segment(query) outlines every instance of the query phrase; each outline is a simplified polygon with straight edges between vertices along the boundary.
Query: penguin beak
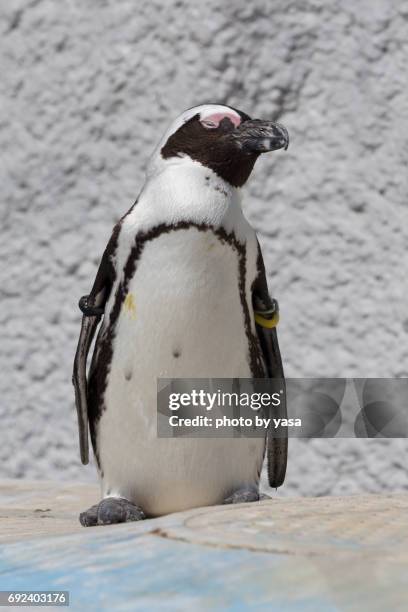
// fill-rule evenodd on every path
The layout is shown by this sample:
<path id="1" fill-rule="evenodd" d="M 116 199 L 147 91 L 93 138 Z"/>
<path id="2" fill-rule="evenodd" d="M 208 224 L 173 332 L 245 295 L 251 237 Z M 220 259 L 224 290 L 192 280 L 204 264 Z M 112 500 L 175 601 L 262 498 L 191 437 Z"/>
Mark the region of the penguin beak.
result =
<path id="1" fill-rule="evenodd" d="M 234 138 L 244 153 L 260 153 L 282 149 L 287 150 L 289 143 L 289 136 L 287 130 L 283 125 L 269 121 L 255 119 L 244 121 L 234 133 Z"/>

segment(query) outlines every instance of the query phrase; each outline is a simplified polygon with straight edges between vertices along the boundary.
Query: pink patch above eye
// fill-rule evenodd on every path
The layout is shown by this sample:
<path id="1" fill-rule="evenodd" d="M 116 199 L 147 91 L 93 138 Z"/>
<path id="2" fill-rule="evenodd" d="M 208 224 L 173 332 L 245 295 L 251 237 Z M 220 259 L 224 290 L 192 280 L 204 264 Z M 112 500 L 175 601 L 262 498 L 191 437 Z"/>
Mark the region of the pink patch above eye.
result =
<path id="1" fill-rule="evenodd" d="M 230 120 L 236 128 L 241 122 L 241 118 L 237 115 L 230 113 L 216 113 L 206 116 L 201 119 L 201 123 L 205 126 L 211 128 L 217 128 L 222 120 L 226 118 Z"/>

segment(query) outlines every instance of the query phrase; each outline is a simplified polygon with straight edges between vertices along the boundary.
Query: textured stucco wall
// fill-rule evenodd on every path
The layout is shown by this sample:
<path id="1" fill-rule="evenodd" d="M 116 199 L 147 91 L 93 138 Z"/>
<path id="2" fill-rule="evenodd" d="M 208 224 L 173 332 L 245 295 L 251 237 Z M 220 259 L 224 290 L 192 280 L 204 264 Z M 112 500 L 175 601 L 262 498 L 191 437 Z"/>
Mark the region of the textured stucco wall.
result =
<path id="1" fill-rule="evenodd" d="M 259 117 L 281 118 L 292 135 L 289 151 L 260 159 L 246 191 L 246 214 L 260 234 L 272 291 L 281 304 L 280 340 L 288 376 L 408 376 L 407 252 L 408 222 L 407 184 L 408 84 L 408 2 L 383 0 L 209 2 L 104 0 L 18 0 L 0 3 L 0 67 L 1 301 L 0 476 L 93 479 L 93 467 L 80 467 L 70 370 L 81 321 L 76 299 L 89 291 L 99 258 L 115 221 L 131 206 L 142 183 L 145 161 L 170 120 L 187 107 L 206 101 L 224 101 Z M 318 494 L 408 488 L 405 441 L 317 440 L 308 443 L 292 442 L 287 483 L 281 494 Z"/>

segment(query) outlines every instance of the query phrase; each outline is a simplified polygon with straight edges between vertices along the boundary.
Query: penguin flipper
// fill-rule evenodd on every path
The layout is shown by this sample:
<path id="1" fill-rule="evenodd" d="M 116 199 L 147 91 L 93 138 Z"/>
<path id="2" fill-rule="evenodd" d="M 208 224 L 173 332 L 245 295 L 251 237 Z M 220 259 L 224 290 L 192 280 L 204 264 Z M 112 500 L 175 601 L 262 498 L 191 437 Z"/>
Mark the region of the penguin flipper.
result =
<path id="1" fill-rule="evenodd" d="M 102 257 L 92 289 L 88 296 L 83 296 L 79 301 L 79 306 L 84 315 L 82 319 L 80 335 L 75 356 L 72 381 L 74 386 L 79 431 L 80 455 L 82 463 L 87 464 L 89 460 L 88 426 L 89 422 L 87 394 L 87 378 L 86 374 L 87 358 L 97 327 L 104 312 L 105 306 L 111 292 L 115 271 L 113 260 L 113 256 L 116 251 L 118 237 L 121 226 L 121 221 L 115 225 L 110 239 Z"/>
<path id="2" fill-rule="evenodd" d="M 101 314 L 91 315 L 83 314 L 81 326 L 81 330 L 74 361 L 73 375 L 72 379 L 75 391 L 75 398 L 77 413 L 79 432 L 80 454 L 81 460 L 84 465 L 89 463 L 88 421 L 87 386 L 86 370 L 87 360 L 90 347 L 98 325 L 101 318 Z M 106 290 L 103 288 L 92 301 L 92 308 L 100 309 L 104 306 Z M 91 302 L 91 296 L 88 296 L 87 301 Z"/>
<path id="3" fill-rule="evenodd" d="M 287 419 L 286 396 L 286 388 L 281 358 L 276 329 L 269 329 L 256 324 L 257 333 L 268 372 L 268 377 L 273 378 L 280 379 L 283 392 L 279 407 L 274 408 L 274 418 Z M 269 485 L 274 488 L 281 486 L 285 479 L 287 463 L 287 458 L 288 440 L 287 435 L 282 435 L 285 430 L 281 427 L 281 437 L 274 437 L 275 429 L 270 427 L 267 434 L 267 460 Z"/>
<path id="4" fill-rule="evenodd" d="M 268 325 L 268 321 L 278 317 L 278 309 L 277 302 L 270 297 L 268 290 L 262 254 L 258 243 L 258 258 L 257 263 L 258 275 L 253 286 L 253 305 L 256 315 L 256 331 L 269 378 L 280 379 L 283 391 L 278 409 L 280 414 L 273 413 L 276 418 L 287 418 L 286 397 L 286 389 L 283 368 L 276 327 Z M 269 428 L 267 434 L 267 460 L 269 485 L 274 488 L 281 486 L 285 479 L 287 463 L 288 436 L 274 437 L 274 428 Z"/>

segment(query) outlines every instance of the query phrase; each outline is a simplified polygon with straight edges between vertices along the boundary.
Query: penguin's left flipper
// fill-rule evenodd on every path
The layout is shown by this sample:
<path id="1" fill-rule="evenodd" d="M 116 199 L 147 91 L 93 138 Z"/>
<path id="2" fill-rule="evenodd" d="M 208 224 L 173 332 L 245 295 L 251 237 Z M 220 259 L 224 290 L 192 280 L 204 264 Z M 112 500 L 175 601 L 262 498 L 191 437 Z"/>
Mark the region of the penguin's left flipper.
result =
<path id="1" fill-rule="evenodd" d="M 146 518 L 142 509 L 138 506 L 130 502 L 124 498 L 108 497 L 79 515 L 79 522 L 85 527 L 100 525 L 106 525 L 143 520 Z"/>
<path id="2" fill-rule="evenodd" d="M 257 332 L 263 352 L 264 358 L 268 368 L 268 376 L 271 378 L 280 379 L 280 386 L 283 391 L 279 407 L 274 408 L 274 418 L 287 419 L 286 396 L 286 388 L 278 341 L 276 329 L 263 328 L 256 324 Z M 268 477 L 269 485 L 273 488 L 278 488 L 284 483 L 287 465 L 287 455 L 288 445 L 287 430 L 281 429 L 281 437 L 274 437 L 275 429 L 269 426 L 267 436 L 267 457 Z"/>
<path id="3" fill-rule="evenodd" d="M 255 314 L 256 329 L 264 360 L 267 370 L 268 377 L 280 380 L 283 392 L 279 409 L 279 414 L 273 414 L 280 418 L 287 418 L 286 399 L 286 391 L 284 373 L 276 329 L 276 324 L 279 318 L 278 303 L 270 297 L 268 290 L 264 264 L 262 254 L 258 243 L 258 258 L 257 263 L 258 275 L 253 287 L 253 306 Z M 281 486 L 285 480 L 287 461 L 288 438 L 286 434 L 275 438 L 270 427 L 267 434 L 267 460 L 269 485 L 274 488 Z"/>

